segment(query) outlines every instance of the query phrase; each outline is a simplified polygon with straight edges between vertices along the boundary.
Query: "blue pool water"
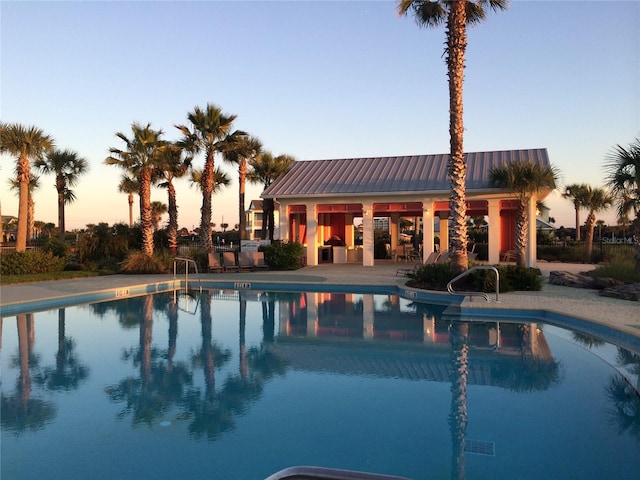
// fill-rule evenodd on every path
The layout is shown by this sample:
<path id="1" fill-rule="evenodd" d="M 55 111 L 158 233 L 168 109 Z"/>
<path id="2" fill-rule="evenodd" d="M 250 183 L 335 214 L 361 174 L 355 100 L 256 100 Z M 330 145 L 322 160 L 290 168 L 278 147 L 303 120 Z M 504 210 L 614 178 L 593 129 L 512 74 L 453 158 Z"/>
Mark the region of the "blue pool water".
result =
<path id="1" fill-rule="evenodd" d="M 2 318 L 1 479 L 260 479 L 290 465 L 317 465 L 398 475 L 416 479 L 637 479 L 640 468 L 640 400 L 637 391 L 640 354 L 635 349 L 615 346 L 592 335 L 551 325 L 513 319 L 466 321 L 443 306 L 414 303 L 393 295 L 334 293 L 236 292 L 215 289 L 187 294 L 164 293 Z"/>

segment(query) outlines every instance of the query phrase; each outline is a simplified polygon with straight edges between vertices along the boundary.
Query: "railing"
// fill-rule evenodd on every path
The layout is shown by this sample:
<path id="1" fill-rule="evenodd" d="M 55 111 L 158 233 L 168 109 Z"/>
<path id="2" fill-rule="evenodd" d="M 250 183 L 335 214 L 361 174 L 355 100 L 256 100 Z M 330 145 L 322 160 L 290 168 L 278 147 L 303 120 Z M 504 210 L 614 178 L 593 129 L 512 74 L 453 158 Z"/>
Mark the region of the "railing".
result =
<path id="1" fill-rule="evenodd" d="M 189 265 L 193 264 L 197 278 L 200 283 L 200 291 L 202 291 L 202 287 L 197 265 L 195 261 L 191 259 L 185 258 L 175 257 L 173 264 L 173 270 L 174 282 L 177 275 L 177 264 L 180 260 L 185 262 L 185 289 L 188 290 Z"/>
<path id="2" fill-rule="evenodd" d="M 481 266 L 475 266 L 463 272 L 450 281 L 447 285 L 447 290 L 451 295 L 470 296 L 470 297 L 477 296 L 482 297 L 488 302 L 490 301 L 487 293 L 483 292 L 456 292 L 453 288 L 453 283 L 463 278 L 469 274 L 476 270 L 491 270 L 495 273 L 496 277 L 496 283 L 495 302 L 499 304 L 499 272 L 495 267 L 491 266 L 479 265 Z"/>

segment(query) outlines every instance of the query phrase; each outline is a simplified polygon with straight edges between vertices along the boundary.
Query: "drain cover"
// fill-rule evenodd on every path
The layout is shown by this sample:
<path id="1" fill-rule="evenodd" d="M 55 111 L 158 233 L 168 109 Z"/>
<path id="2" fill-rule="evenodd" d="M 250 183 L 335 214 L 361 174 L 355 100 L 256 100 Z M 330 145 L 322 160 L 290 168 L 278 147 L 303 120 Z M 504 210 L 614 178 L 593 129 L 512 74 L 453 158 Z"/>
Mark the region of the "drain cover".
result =
<path id="1" fill-rule="evenodd" d="M 479 441 L 477 440 L 465 439 L 465 444 L 464 451 L 470 453 L 482 455 L 495 456 L 495 442 Z"/>

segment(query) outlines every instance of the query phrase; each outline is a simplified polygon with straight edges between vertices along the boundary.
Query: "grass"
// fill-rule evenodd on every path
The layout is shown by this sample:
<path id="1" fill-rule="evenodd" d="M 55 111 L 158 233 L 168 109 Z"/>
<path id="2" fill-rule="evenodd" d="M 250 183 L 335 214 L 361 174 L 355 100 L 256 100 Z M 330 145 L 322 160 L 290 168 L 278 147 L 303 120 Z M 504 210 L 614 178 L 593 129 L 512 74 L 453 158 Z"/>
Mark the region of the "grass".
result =
<path id="1" fill-rule="evenodd" d="M 77 278 L 83 278 L 100 276 L 105 275 L 111 275 L 117 273 L 112 271 L 101 270 L 99 271 L 61 271 L 35 274 L 13 275 L 2 275 L 0 278 L 0 285 L 17 284 L 43 281 L 62 280 Z"/>

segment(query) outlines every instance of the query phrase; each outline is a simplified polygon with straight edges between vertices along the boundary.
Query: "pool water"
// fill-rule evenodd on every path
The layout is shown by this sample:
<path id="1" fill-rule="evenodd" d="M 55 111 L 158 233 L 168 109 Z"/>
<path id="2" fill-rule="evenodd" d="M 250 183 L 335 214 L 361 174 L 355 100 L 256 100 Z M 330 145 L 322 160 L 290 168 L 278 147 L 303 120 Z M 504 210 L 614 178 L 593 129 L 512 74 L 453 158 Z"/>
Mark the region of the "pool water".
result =
<path id="1" fill-rule="evenodd" d="M 227 291 L 215 289 L 202 292 L 171 292 L 2 318 L 1 479 L 259 479 L 291 465 L 316 465 L 397 475 L 417 479 L 637 479 L 640 471 L 640 399 L 637 393 L 640 353 L 556 326 L 515 319 L 468 321 L 449 312 L 445 306 L 416 303 L 391 295 L 373 294 Z"/>

